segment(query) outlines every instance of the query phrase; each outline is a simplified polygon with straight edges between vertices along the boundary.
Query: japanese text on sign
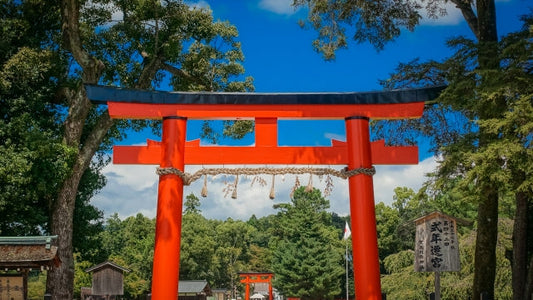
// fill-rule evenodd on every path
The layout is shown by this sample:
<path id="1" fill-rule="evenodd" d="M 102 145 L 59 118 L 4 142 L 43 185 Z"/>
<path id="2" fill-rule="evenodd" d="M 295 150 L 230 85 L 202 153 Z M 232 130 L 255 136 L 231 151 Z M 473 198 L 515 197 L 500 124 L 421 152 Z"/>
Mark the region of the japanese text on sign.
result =
<path id="1" fill-rule="evenodd" d="M 440 213 L 434 213 L 420 219 L 416 226 L 415 263 L 415 271 L 423 272 L 446 271 L 460 271 L 459 253 L 456 230 L 456 220 Z"/>

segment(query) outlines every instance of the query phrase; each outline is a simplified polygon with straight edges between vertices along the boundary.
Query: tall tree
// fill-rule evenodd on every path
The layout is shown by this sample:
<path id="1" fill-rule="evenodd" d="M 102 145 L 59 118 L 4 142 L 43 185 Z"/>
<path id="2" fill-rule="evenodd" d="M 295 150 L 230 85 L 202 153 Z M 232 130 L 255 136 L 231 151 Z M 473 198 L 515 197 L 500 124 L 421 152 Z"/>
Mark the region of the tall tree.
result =
<path id="1" fill-rule="evenodd" d="M 271 264 L 272 254 L 269 248 L 269 244 L 272 236 L 272 231 L 275 224 L 275 215 L 269 215 L 258 219 L 255 215 L 252 215 L 247 223 L 255 228 L 252 237 L 252 244 L 250 248 L 251 256 L 248 271 L 265 272 L 272 271 Z"/>
<path id="2" fill-rule="evenodd" d="M 214 282 L 214 277 L 215 273 L 213 269 L 214 264 L 216 244 L 215 243 L 215 225 L 200 214 L 200 210 L 196 208 L 200 204 L 198 198 L 193 194 L 186 196 L 185 209 L 182 221 L 181 246 L 180 253 L 180 279 L 189 280 L 204 279 L 211 283 Z"/>
<path id="3" fill-rule="evenodd" d="M 231 288 L 233 298 L 237 298 L 236 291 L 237 293 L 238 272 L 245 270 L 250 259 L 250 247 L 252 242 L 252 238 L 255 228 L 245 222 L 229 218 L 223 222 L 220 222 L 215 228 L 216 235 L 215 237 L 216 249 L 215 247 L 214 269 L 216 280 L 214 283 L 217 286 L 226 286 Z"/>
<path id="4" fill-rule="evenodd" d="M 346 37 L 347 28 L 354 27 L 355 31 L 353 38 L 358 42 L 369 42 L 379 49 L 383 48 L 385 44 L 399 36 L 402 27 L 412 30 L 418 25 L 421 18 L 419 12 L 423 3 L 430 17 L 439 17 L 446 13 L 445 4 L 450 1 L 459 9 L 477 41 L 475 65 L 479 71 L 476 79 L 479 86 L 490 87 L 494 82 L 490 76 L 499 69 L 498 50 L 497 44 L 498 40 L 495 1 L 491 0 L 466 1 L 460 0 L 442 0 L 422 2 L 412 1 L 326 1 L 316 0 L 312 1 L 294 0 L 294 6 L 309 6 L 308 22 L 320 33 L 313 44 L 316 50 L 322 53 L 326 59 L 334 59 L 336 50 L 347 46 Z M 477 177 L 478 216 L 477 221 L 478 227 L 476 249 L 475 278 L 473 288 L 473 298 L 479 298 L 481 292 L 493 297 L 495 275 L 498 208 L 499 185 L 489 176 Z M 462 102 L 469 110 L 471 119 L 489 120 L 501 118 L 505 107 L 505 100 L 501 97 L 487 97 L 465 91 Z M 478 146 L 474 151 L 483 152 L 498 135 L 480 126 L 476 140 Z M 478 156 L 477 163 L 496 168 L 501 167 L 503 162 L 486 157 Z"/>
<path id="5" fill-rule="evenodd" d="M 277 224 L 273 234 L 272 245 L 273 249 L 272 268 L 276 275 L 274 282 L 275 287 L 285 296 L 296 297 L 303 299 L 332 299 L 334 295 L 338 295 L 341 291 L 341 278 L 344 273 L 343 262 L 344 248 L 339 237 L 339 230 L 331 225 L 331 215 L 326 212 L 329 207 L 329 201 L 323 198 L 319 190 L 306 191 L 304 186 L 295 191 L 293 198 L 290 203 L 276 205 L 280 212 L 277 216 Z"/>
<path id="6" fill-rule="evenodd" d="M 485 151 L 485 155 L 494 159 L 498 158 L 501 162 L 501 168 L 494 170 L 492 176 L 497 178 L 500 185 L 505 184 L 509 193 L 513 195 L 515 207 L 513 238 L 513 253 L 511 261 L 513 268 L 513 299 L 530 299 L 533 289 L 533 261 L 532 257 L 533 249 L 528 241 L 532 240 L 531 228 L 533 228 L 529 214 L 533 203 L 533 185 L 532 176 L 533 146 L 532 142 L 533 122 L 533 55 L 531 51 L 533 44 L 533 13 L 523 17 L 524 26 L 521 31 L 504 36 L 500 44 L 500 53 L 499 60 L 502 66 L 501 71 L 494 75 L 493 83 L 487 93 L 488 99 L 497 99 L 505 104 L 501 119 L 495 117 L 480 121 L 480 128 L 498 137 L 491 144 Z"/>
<path id="7" fill-rule="evenodd" d="M 0 223 L 0 233 L 4 235 L 37 235 L 48 227 L 48 212 L 61 179 L 68 174 L 68 163 L 72 156 L 69 150 L 61 145 L 59 127 L 54 120 L 55 115 L 47 110 L 47 103 L 52 96 L 49 90 L 55 88 L 50 78 L 54 73 L 51 52 L 27 48 L 22 48 L 8 59 L 0 72 L 0 162 L 0 211 L 3 217 Z"/>
<path id="8" fill-rule="evenodd" d="M 59 32 L 60 24 L 58 5 L 57 1 L 27 1 L 23 2 L 1 1 L 2 9 L 0 13 L 0 22 L 3 32 L 3 39 L 0 43 L 0 104 L 0 149 L 2 162 L 0 169 L 0 213 L 4 216 L 0 222 L 0 233 L 4 235 L 31 235 L 46 234 L 50 232 L 50 214 L 52 205 L 62 182 L 69 173 L 69 166 L 74 157 L 74 152 L 62 143 L 61 109 L 55 94 L 60 84 L 64 81 L 68 62 L 56 51 L 51 47 Z M 74 248 L 90 255 L 98 248 L 96 236 L 101 229 L 101 212 L 89 203 L 90 198 L 103 186 L 104 181 L 100 172 L 102 160 L 95 159 L 82 178 L 76 200 L 74 232 L 77 239 L 73 240 Z M 45 8 L 49 8 L 49 13 L 42 13 Z"/>
<path id="9" fill-rule="evenodd" d="M 529 163 L 532 154 L 531 143 L 531 83 L 533 82 L 530 51 L 531 41 L 529 27 L 532 17 L 525 17 L 526 25 L 522 31 L 503 37 L 495 56 L 499 65 L 498 69 L 489 70 L 481 69 L 478 64 L 479 46 L 473 41 L 463 38 L 452 40 L 448 43 L 456 49 L 455 55 L 443 62 L 413 63 L 402 65 L 388 83 L 393 83 L 387 87 L 396 87 L 414 83 L 421 84 L 425 81 L 441 81 L 449 84 L 439 104 L 430 106 L 428 110 L 429 117 L 424 118 L 418 125 L 412 122 L 401 125 L 412 125 L 432 137 L 444 159 L 439 167 L 436 190 L 443 188 L 453 193 L 460 192 L 465 202 L 478 203 L 476 257 L 476 273 L 480 269 L 484 270 L 486 266 L 479 266 L 480 261 L 489 264 L 495 259 L 494 252 L 488 252 L 490 243 L 483 239 L 493 239 L 497 233 L 497 224 L 492 224 L 498 213 L 508 216 L 510 211 L 507 207 L 517 206 L 515 221 L 515 242 L 512 261 L 516 266 L 513 270 L 513 285 L 517 285 L 514 299 L 524 299 L 523 292 L 527 278 L 526 270 L 529 263 L 527 259 L 527 239 L 528 217 L 524 215 L 531 200 L 531 182 L 525 174 L 529 174 Z M 489 203 L 483 192 L 487 183 L 491 184 L 491 190 L 496 190 L 498 197 Z M 482 280 L 493 280 L 497 274 L 480 274 L 475 276 L 474 285 Z M 514 194 L 515 204 L 508 204 L 509 193 Z M 488 291 L 489 287 L 474 289 L 474 292 Z M 451 183 L 455 185 L 454 191 L 448 189 Z M 460 121 L 455 124 L 448 120 Z M 465 98 L 474 100 L 465 102 Z"/>
<path id="10" fill-rule="evenodd" d="M 43 37 L 52 35 L 59 30 L 58 13 L 46 15 L 39 13 L 45 3 L 34 2 L 17 4 L 12 1 L 0 1 L 0 25 L 2 29 L 2 39 L 0 45 L 0 211 L 3 217 L 0 223 L 0 235 L 36 235 L 47 229 L 49 207 L 53 200 L 58 185 L 68 172 L 69 150 L 61 145 L 61 135 L 55 113 L 49 109 L 49 104 L 53 101 L 54 91 L 57 87 L 58 75 L 64 71 L 65 65 L 59 56 L 41 45 L 46 42 Z M 54 1 L 49 4 L 54 7 Z"/>
<path id="11" fill-rule="evenodd" d="M 83 85 L 100 83 L 142 88 L 156 88 L 165 77 L 174 89 L 189 90 L 220 90 L 243 91 L 252 88 L 251 79 L 233 80 L 243 73 L 240 46 L 235 40 L 238 31 L 230 24 L 213 21 L 210 13 L 201 9 L 192 9 L 179 1 L 103 1 L 2 1 L 1 18 L 3 33 L 0 45 L 2 67 L 1 86 L 2 116 L 11 118 L 1 134 L 10 133 L 10 138 L 2 137 L 1 153 L 10 156 L 0 174 L 0 180 L 11 183 L 1 186 L 7 190 L 0 202 L 2 210 L 22 213 L 9 215 L 12 220 L 3 222 L 3 232 L 22 233 L 37 233 L 43 226 L 49 228 L 52 234 L 58 234 L 59 255 L 63 263 L 59 269 L 50 272 L 48 287 L 55 299 L 72 299 L 73 258 L 73 218 L 83 176 L 93 162 L 97 151 L 106 149 L 113 140 L 123 137 L 122 130 L 132 125 L 128 122 L 112 121 L 104 108 L 95 106 L 87 100 Z M 27 215 L 22 222 L 13 221 L 23 215 L 23 206 L 48 208 Z M 23 138 L 31 144 L 13 143 L 16 133 L 30 132 Z M 16 209 L 8 197 L 24 199 Z M 20 124 L 28 124 L 24 131 Z M 46 211 L 52 215 L 50 223 Z M 32 109 L 23 111 L 24 106 Z M 16 191 L 26 191 L 23 195 Z"/>
<path id="12" fill-rule="evenodd" d="M 243 58 L 239 43 L 235 41 L 237 30 L 228 23 L 214 21 L 209 11 L 189 7 L 181 1 L 88 1 L 66 0 L 60 2 L 61 30 L 61 41 L 55 48 L 71 62 L 67 80 L 57 94 L 64 105 L 62 145 L 72 153 L 72 160 L 68 167 L 68 174 L 61 183 L 52 206 L 51 232 L 58 235 L 58 253 L 62 262 L 61 266 L 49 273 L 47 287 L 54 299 L 72 299 L 73 275 L 72 234 L 75 199 L 82 176 L 98 151 L 110 146 L 113 141 L 124 137 L 124 128 L 140 128 L 130 122 L 112 120 L 104 107 L 95 106 L 87 99 L 84 84 L 109 84 L 148 89 L 157 87 L 164 79 L 175 90 L 245 91 L 252 88 L 251 80 L 237 81 L 244 70 L 240 64 Z M 46 15 L 47 11 L 43 8 L 41 14 Z"/>

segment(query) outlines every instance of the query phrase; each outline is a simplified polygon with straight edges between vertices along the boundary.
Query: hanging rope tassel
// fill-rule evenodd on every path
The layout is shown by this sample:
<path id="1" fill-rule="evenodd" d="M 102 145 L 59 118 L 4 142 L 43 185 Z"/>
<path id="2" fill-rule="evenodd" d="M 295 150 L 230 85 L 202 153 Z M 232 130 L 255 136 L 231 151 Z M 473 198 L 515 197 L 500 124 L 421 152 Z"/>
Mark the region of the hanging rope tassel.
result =
<path id="1" fill-rule="evenodd" d="M 300 183 L 299 178 L 300 177 L 296 176 L 295 183 L 292 189 L 290 194 L 290 198 L 292 199 L 297 188 L 298 189 L 300 187 Z"/>
<path id="2" fill-rule="evenodd" d="M 231 198 L 233 199 L 237 199 L 237 189 L 238 179 L 238 175 L 236 175 L 234 185 L 233 192 Z"/>
<path id="3" fill-rule="evenodd" d="M 308 184 L 305 189 L 305 192 L 311 192 L 313 190 L 312 179 L 312 174 L 310 174 Z"/>
<path id="4" fill-rule="evenodd" d="M 207 187 L 207 175 L 204 175 L 204 182 L 201 192 L 201 196 L 205 198 L 205 196 L 206 198 L 208 194 Z"/>
<path id="5" fill-rule="evenodd" d="M 272 183 L 269 197 L 271 200 L 275 199 L 275 192 L 274 188 L 275 182 L 275 176 L 273 173 L 272 178 Z"/>

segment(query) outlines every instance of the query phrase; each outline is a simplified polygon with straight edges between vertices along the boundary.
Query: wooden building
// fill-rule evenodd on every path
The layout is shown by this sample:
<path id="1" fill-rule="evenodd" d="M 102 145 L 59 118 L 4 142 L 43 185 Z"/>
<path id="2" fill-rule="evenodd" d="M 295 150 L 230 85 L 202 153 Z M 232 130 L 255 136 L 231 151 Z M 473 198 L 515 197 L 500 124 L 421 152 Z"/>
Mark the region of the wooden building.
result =
<path id="1" fill-rule="evenodd" d="M 227 289 L 212 289 L 212 295 L 211 299 L 216 300 L 226 300 L 231 299 L 231 291 Z"/>
<path id="2" fill-rule="evenodd" d="M 178 292 L 178 300 L 207 300 L 207 296 L 212 296 L 212 292 L 210 287 L 206 280 L 188 280 L 184 281 L 179 281 Z"/>
<path id="3" fill-rule="evenodd" d="M 115 299 L 116 296 L 120 296 L 124 294 L 123 272 L 130 272 L 130 270 L 109 261 L 107 261 L 84 270 L 85 272 L 92 273 L 92 287 L 90 294 L 85 292 L 86 299 Z"/>
<path id="4" fill-rule="evenodd" d="M 57 254 L 57 247 L 52 245 L 52 240 L 57 238 L 57 236 L 29 236 L 27 237 L 0 237 L 0 299 L 19 300 L 23 300 L 27 299 L 27 279 L 29 271 L 36 270 L 48 270 L 54 267 L 58 267 L 61 262 Z"/>

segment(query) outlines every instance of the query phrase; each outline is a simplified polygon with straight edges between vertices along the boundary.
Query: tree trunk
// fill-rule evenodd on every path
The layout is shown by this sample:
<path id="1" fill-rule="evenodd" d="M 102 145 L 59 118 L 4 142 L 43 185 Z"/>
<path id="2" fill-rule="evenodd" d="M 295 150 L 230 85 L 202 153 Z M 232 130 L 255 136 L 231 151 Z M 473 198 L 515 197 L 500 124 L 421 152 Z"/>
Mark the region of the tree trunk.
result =
<path id="1" fill-rule="evenodd" d="M 73 299 L 74 275 L 74 266 L 72 241 L 73 229 L 73 217 L 78 187 L 83 174 L 89 166 L 94 155 L 114 123 L 107 111 L 102 112 L 83 142 L 82 135 L 86 129 L 87 116 L 92 106 L 86 94 L 84 86 L 81 85 L 74 89 L 65 89 L 64 93 L 69 105 L 68 115 L 65 122 L 65 127 L 63 143 L 77 152 L 72 171 L 64 182 L 53 206 L 51 218 L 51 230 L 52 234 L 58 235 L 58 255 L 62 263 L 60 267 L 49 272 L 46 285 L 47 291 L 52 295 L 52 299 L 57 300 Z M 105 67 L 103 63 L 84 50 L 80 33 L 79 18 L 80 0 L 63 0 L 61 7 L 62 18 L 63 46 L 69 51 L 80 66 L 82 70 L 81 80 L 83 84 L 97 84 Z M 150 86 L 153 77 L 162 63 L 162 59 L 158 59 L 151 63 L 149 68 L 145 68 L 135 87 L 146 88 Z"/>
<path id="2" fill-rule="evenodd" d="M 530 258 L 529 268 L 527 278 L 527 283 L 525 291 L 526 297 L 523 299 L 527 300 L 531 300 L 533 295 L 533 258 Z"/>
<path id="3" fill-rule="evenodd" d="M 494 299 L 494 288 L 496 268 L 496 250 L 498 231 L 498 191 L 497 186 L 486 177 L 481 179 L 480 196 L 480 200 L 478 208 L 477 229 L 474 270 L 474 278 L 472 299 L 479 299 L 482 293 L 490 299 Z M 478 59 L 479 69 L 484 70 L 498 69 L 499 65 L 497 44 L 498 40 L 496 22 L 496 12 L 494 0 L 476 0 L 477 14 L 477 34 L 479 50 Z M 492 118 L 503 112 L 501 108 L 502 102 L 494 104 L 483 101 L 479 116 L 480 119 L 487 119 Z M 480 128 L 480 148 L 484 147 L 491 141 L 498 138 L 493 134 L 488 133 Z M 482 84 L 490 85 L 489 78 L 481 78 Z"/>
<path id="4" fill-rule="evenodd" d="M 473 295 L 472 299 L 479 299 L 482 293 L 489 297 L 489 299 L 494 299 L 494 288 L 496 264 L 496 250 L 498 227 L 498 194 L 496 189 L 487 184 L 483 188 L 485 192 L 483 195 L 478 207 L 477 229 L 475 253 Z"/>
<path id="5" fill-rule="evenodd" d="M 73 299 L 74 273 L 74 264 L 72 243 L 73 229 L 73 224 L 74 204 L 78 187 L 83 171 L 78 168 L 74 170 L 69 178 L 65 181 L 56 201 L 52 214 L 51 225 L 52 234 L 58 235 L 57 243 L 58 249 L 58 256 L 62 262 L 58 268 L 53 268 L 48 273 L 46 286 L 47 292 L 51 294 L 53 300 Z"/>
<path id="6" fill-rule="evenodd" d="M 528 211 L 528 200 L 526 194 L 523 192 L 517 192 L 515 196 L 516 204 L 516 209 L 514 221 L 513 236 L 513 250 L 512 273 L 513 299 L 518 300 L 527 299 L 526 294 L 527 270 L 528 261 L 527 259 Z"/>
<path id="7" fill-rule="evenodd" d="M 73 217 L 78 187 L 83 174 L 90 165 L 91 160 L 114 122 L 106 111 L 104 111 L 90 133 L 85 140 L 83 146 L 79 151 L 71 173 L 63 184 L 53 208 L 51 220 L 51 230 L 53 235 L 58 235 L 58 255 L 62 263 L 60 267 L 50 272 L 47 279 L 47 292 L 51 294 L 54 300 L 72 299 L 73 295 L 74 279 L 74 266 L 72 241 L 73 231 Z M 65 138 L 68 145 L 78 144 L 85 121 L 86 114 L 78 115 L 69 113 L 65 127 Z M 86 93 L 82 91 L 76 94 L 82 97 L 86 97 Z M 85 90 L 81 86 L 80 89 Z"/>

